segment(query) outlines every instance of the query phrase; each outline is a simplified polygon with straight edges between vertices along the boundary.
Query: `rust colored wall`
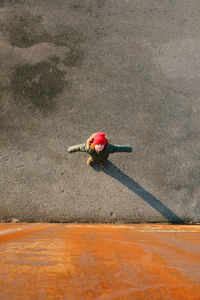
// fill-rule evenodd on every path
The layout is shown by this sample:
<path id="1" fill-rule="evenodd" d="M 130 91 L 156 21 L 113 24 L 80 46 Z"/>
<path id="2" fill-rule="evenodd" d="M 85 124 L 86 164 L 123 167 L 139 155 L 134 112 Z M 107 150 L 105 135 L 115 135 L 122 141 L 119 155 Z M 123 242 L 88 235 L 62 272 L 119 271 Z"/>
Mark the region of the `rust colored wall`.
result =
<path id="1" fill-rule="evenodd" d="M 198 300 L 200 292 L 200 247 L 199 242 L 200 226 L 150 225 L 127 225 L 45 224 L 0 224 L 0 249 L 1 253 L 0 260 L 0 299 L 93 299 L 151 299 Z"/>

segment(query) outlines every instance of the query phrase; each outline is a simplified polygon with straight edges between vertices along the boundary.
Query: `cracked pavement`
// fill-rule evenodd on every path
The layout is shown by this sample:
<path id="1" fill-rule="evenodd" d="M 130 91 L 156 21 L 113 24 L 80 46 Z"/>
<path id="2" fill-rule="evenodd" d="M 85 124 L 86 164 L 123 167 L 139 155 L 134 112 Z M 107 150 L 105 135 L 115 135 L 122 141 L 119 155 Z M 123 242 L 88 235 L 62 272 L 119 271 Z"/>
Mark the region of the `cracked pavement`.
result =
<path id="1" fill-rule="evenodd" d="M 32 0 L 1 0 L 0 5 L 0 98 L 0 221 L 41 222 L 161 222 L 190 223 L 200 222 L 200 189 L 199 185 L 200 171 L 200 54 L 199 50 L 200 44 L 200 1 L 177 1 L 147 0 L 143 1 L 75 0 L 47 0 L 36 2 Z M 66 150 L 69 146 L 85 142 L 92 132 L 103 131 L 110 137 L 110 143 L 133 146 L 133 153 L 119 153 L 111 155 L 107 170 L 86 166 L 87 155 L 83 153 L 68 154 Z"/>

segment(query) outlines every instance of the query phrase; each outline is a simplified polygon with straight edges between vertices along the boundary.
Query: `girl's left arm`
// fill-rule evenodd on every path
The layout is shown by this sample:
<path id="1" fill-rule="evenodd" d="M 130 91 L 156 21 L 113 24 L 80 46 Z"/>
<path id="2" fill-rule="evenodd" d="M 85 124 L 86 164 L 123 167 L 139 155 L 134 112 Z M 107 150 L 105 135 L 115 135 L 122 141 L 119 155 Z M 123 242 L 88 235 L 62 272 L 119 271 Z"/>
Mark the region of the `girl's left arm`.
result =
<path id="1" fill-rule="evenodd" d="M 109 147 L 109 149 L 108 149 L 110 153 L 121 152 L 132 152 L 132 148 L 131 146 L 127 146 L 115 145 L 110 144 Z"/>

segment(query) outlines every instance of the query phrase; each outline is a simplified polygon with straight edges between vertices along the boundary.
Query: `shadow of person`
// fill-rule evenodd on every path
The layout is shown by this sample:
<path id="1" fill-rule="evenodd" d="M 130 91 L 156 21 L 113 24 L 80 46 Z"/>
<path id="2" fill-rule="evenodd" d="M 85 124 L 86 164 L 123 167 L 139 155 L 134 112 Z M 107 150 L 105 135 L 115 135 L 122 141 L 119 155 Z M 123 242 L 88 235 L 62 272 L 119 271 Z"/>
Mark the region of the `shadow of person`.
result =
<path id="1" fill-rule="evenodd" d="M 129 189 L 140 197 L 160 213 L 170 222 L 173 223 L 179 223 L 183 224 L 184 223 L 182 219 L 180 218 L 172 211 L 159 200 L 154 196 L 147 191 L 132 179 L 124 173 L 112 163 L 108 160 L 107 163 L 107 167 L 105 168 L 100 168 L 98 165 L 94 164 L 92 166 L 95 171 L 99 172 L 101 171 L 117 180 L 118 181 Z"/>

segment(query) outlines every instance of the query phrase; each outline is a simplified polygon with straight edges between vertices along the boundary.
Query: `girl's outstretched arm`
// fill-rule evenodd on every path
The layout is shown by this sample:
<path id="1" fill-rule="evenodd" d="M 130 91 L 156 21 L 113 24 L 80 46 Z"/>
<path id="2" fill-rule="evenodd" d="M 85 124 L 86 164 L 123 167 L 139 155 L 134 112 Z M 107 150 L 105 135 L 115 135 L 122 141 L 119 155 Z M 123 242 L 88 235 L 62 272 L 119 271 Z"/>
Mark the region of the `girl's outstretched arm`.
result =
<path id="1" fill-rule="evenodd" d="M 109 144 L 109 149 L 108 149 L 110 153 L 121 152 L 132 152 L 132 148 L 131 146 L 127 146 L 115 145 Z"/>
<path id="2" fill-rule="evenodd" d="M 70 153 L 79 151 L 84 152 L 86 152 L 85 146 L 86 146 L 85 142 L 84 144 L 81 144 L 68 147 L 67 151 Z"/>

